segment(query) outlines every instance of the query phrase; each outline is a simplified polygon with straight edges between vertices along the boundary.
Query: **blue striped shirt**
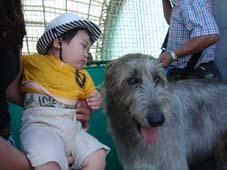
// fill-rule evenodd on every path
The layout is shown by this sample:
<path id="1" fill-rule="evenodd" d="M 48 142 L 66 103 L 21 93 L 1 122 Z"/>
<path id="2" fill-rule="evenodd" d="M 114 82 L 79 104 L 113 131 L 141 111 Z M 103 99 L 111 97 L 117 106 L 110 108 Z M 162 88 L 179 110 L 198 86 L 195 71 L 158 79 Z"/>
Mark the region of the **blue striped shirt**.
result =
<path id="1" fill-rule="evenodd" d="M 170 25 L 169 39 L 168 41 L 167 50 L 176 50 L 179 46 L 183 45 L 185 41 L 189 40 L 190 38 L 195 37 L 207 35 L 219 34 L 218 27 L 212 14 L 212 9 L 210 0 L 174 0 L 174 6 L 172 10 Z M 197 64 L 214 60 L 215 52 L 215 46 L 214 44 L 203 50 L 203 52 Z M 191 57 L 192 56 L 187 56 L 176 59 L 172 64 L 176 67 L 179 68 L 185 68 L 187 64 Z"/>

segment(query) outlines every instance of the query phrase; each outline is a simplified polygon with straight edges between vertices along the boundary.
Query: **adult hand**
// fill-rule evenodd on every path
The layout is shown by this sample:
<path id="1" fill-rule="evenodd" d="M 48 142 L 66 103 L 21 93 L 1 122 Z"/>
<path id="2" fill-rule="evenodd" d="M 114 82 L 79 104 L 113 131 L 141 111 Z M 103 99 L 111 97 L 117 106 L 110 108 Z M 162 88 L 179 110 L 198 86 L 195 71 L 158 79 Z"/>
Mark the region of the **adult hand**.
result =
<path id="1" fill-rule="evenodd" d="M 162 65 L 164 68 L 168 67 L 168 66 L 172 61 L 172 55 L 171 57 L 170 53 L 164 52 L 160 54 L 159 59 L 160 63 L 162 63 Z"/>
<path id="2" fill-rule="evenodd" d="M 77 120 L 81 121 L 85 130 L 87 131 L 89 128 L 88 120 L 90 119 L 90 115 L 91 111 L 87 104 L 88 103 L 84 100 L 78 100 L 77 103 L 76 109 L 77 111 L 76 116 Z"/>

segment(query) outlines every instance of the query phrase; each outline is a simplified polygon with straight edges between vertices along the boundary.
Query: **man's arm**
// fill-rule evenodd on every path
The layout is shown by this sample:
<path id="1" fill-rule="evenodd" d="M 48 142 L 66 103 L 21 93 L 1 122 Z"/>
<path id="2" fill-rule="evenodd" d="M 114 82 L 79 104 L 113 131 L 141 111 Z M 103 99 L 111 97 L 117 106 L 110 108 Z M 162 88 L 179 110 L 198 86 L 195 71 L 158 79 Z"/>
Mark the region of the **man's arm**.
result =
<path id="1" fill-rule="evenodd" d="M 163 10 L 165 19 L 168 24 L 170 24 L 170 20 L 172 8 L 171 4 L 169 0 L 162 0 Z"/>
<path id="2" fill-rule="evenodd" d="M 182 46 L 180 46 L 174 51 L 175 55 L 179 58 L 182 57 L 196 53 L 205 49 L 209 46 L 213 44 L 220 39 L 218 34 L 213 34 L 215 35 L 208 35 L 204 36 L 194 37 L 185 42 Z M 169 52 L 165 52 L 161 54 L 160 53 L 159 60 L 162 63 L 163 67 L 167 67 L 173 60 L 173 58 Z"/>
<path id="3" fill-rule="evenodd" d="M 208 35 L 196 37 L 194 37 L 185 42 L 182 46 L 178 47 L 175 51 L 175 53 L 177 57 L 181 57 L 194 54 L 205 49 L 209 46 L 213 44 L 220 39 L 218 34 L 213 34 L 215 35 Z"/>

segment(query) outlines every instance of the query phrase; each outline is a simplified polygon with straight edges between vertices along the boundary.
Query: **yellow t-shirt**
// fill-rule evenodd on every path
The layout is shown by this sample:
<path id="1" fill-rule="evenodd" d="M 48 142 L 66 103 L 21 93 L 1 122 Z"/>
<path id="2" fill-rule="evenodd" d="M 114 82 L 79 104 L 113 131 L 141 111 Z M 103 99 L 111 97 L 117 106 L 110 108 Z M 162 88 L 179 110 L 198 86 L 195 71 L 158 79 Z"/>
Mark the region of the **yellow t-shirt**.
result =
<path id="1" fill-rule="evenodd" d="M 37 83 L 46 89 L 51 95 L 73 100 L 84 99 L 92 92 L 96 91 L 96 89 L 92 79 L 88 72 L 85 70 L 78 70 L 86 76 L 86 81 L 82 89 L 78 84 L 75 79 L 75 72 L 76 72 L 75 68 L 68 64 L 63 62 L 56 57 L 49 55 L 34 54 L 32 55 L 22 56 L 23 66 L 23 82 L 29 81 L 33 81 Z M 44 93 L 43 91 L 37 88 L 27 86 L 22 86 L 22 92 L 26 93 L 27 92 L 31 92 Z"/>

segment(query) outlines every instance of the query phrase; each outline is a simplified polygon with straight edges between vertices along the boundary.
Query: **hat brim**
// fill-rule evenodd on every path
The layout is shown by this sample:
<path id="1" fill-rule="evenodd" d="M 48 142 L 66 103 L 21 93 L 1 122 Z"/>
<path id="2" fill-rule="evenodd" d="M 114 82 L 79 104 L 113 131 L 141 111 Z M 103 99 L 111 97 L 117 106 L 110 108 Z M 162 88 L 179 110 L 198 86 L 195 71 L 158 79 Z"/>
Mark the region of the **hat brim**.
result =
<path id="1" fill-rule="evenodd" d="M 98 26 L 94 23 L 90 21 L 86 20 L 77 20 L 64 24 L 60 25 L 56 27 L 44 32 L 44 33 L 39 39 L 36 46 L 38 53 L 45 55 L 48 53 L 48 49 L 53 40 L 65 33 L 73 29 L 78 28 L 84 28 L 88 29 L 91 35 L 91 39 L 93 43 L 94 42 L 100 37 L 101 33 L 101 31 Z"/>

